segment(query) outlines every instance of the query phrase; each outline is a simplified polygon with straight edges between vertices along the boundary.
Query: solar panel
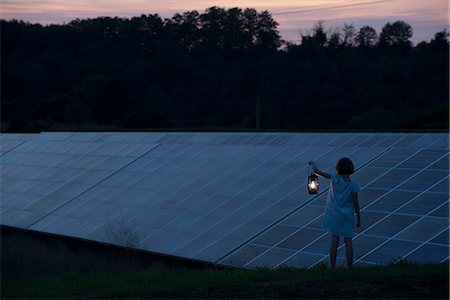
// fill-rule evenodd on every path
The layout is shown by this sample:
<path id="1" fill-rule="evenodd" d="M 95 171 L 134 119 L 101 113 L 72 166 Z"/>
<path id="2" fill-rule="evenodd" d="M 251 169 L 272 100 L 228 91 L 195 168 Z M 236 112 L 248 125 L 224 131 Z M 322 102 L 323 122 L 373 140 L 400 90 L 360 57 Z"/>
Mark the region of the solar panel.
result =
<path id="1" fill-rule="evenodd" d="M 433 198 L 430 193 L 422 193 L 420 197 L 416 198 L 412 192 L 400 194 L 400 192 L 392 192 L 387 194 L 373 204 L 366 209 L 363 204 L 363 219 L 367 210 L 372 209 L 377 209 L 383 211 L 388 215 L 377 221 L 376 225 L 371 225 L 366 232 L 370 233 L 370 237 L 390 239 L 404 229 L 413 226 L 409 230 L 410 234 L 420 232 L 416 227 L 427 228 L 421 233 L 425 236 L 431 236 L 436 232 L 426 227 L 430 227 L 431 219 L 426 219 L 426 221 L 417 221 L 427 212 L 423 210 L 416 216 L 409 216 L 405 214 L 411 214 L 411 206 L 418 211 L 422 206 L 428 207 L 428 210 L 434 208 L 438 209 L 439 205 L 448 205 L 448 190 L 440 197 L 435 194 Z M 312 234 L 312 228 L 316 226 L 318 222 L 313 221 L 295 232 L 281 238 L 279 244 L 260 253 L 258 257 L 244 263 L 237 264 L 240 266 L 252 266 L 261 258 L 274 249 L 281 248 L 279 249 L 289 248 L 295 245 L 297 253 L 286 259 L 278 265 L 304 266 L 314 264 L 324 260 L 326 257 L 326 251 L 321 250 L 324 256 L 320 259 L 316 256 L 307 254 L 315 254 L 320 253 L 320 249 L 328 249 L 324 234 L 311 243 L 308 239 Z M 427 190 L 429 186 L 444 180 L 445 174 L 435 174 L 426 173 L 414 182 L 419 184 L 411 189 L 422 191 Z M 398 179 L 398 176 L 386 176 L 382 179 L 388 178 L 383 182 L 378 182 L 378 188 L 385 188 L 387 184 L 389 189 L 397 185 L 388 183 L 393 180 Z M 359 262 L 372 263 L 386 263 L 385 257 L 373 255 Z M 448 227 L 448 219 L 441 218 L 439 226 L 435 225 L 433 228 L 440 233 Z M 388 246 L 383 246 L 382 250 L 386 252 L 390 260 L 398 258 L 399 253 L 393 252 L 389 255 Z M 230 264 L 233 260 L 233 257 L 239 255 L 239 251 L 236 251 L 222 262 Z M 391 211 L 395 211 L 396 206 L 407 207 L 398 211 L 404 214 L 393 215 Z M 443 153 L 435 152 L 430 162 L 442 156 Z M 423 201 L 414 200 L 419 198 L 429 199 L 424 206 Z M 296 212 L 298 217 L 309 214 L 301 214 L 303 208 Z M 254 245 L 258 243 L 258 237 L 249 244 Z M 410 244 L 405 245 L 403 250 L 415 243 L 411 240 Z M 399 186 L 405 188 L 411 188 L 412 184 Z M 404 233 L 400 237 L 413 239 Z M 306 257 L 305 259 L 299 259 L 299 256 Z M 279 234 L 278 239 L 283 236 L 283 234 Z M 312 204 L 305 207 L 312 208 Z M 393 169 L 391 172 L 386 174 L 392 175 Z M 415 256 L 416 261 L 420 256 Z M 379 195 L 373 198 L 379 199 Z M 407 179 L 409 176 L 402 176 Z M 434 198 L 436 203 L 432 203 Z M 448 244 L 443 246 L 448 248 Z M 411 260 L 413 256 L 408 256 Z M 236 265 L 236 263 L 231 263 L 231 265 Z M 319 203 L 314 201 L 310 203 Z M 414 206 L 408 203 L 414 203 Z M 387 154 L 382 158 L 386 158 Z M 417 191 L 416 195 L 420 195 Z M 438 200 L 442 198 L 446 200 Z M 405 210 L 409 207 L 409 211 Z M 311 262 L 316 259 L 314 263 Z"/>
<path id="2" fill-rule="evenodd" d="M 448 134 L 424 133 L 125 133 L 101 132 L 81 133 L 59 132 L 27 135 L 15 134 L 1 134 L 1 224 L 116 244 L 225 265 L 245 268 L 286 266 L 309 267 L 328 259 L 329 236 L 321 227 L 327 191 L 327 181 L 322 179 L 319 195 L 309 196 L 306 190 L 307 162 L 316 160 L 321 168 L 333 173 L 336 161 L 343 156 L 350 157 L 358 168 L 352 178 L 361 184 L 360 200 L 363 225 L 354 239 L 356 264 L 385 264 L 397 259 L 407 259 L 420 262 L 437 262 L 448 259 L 448 194 Z M 338 264 L 346 262 L 342 245 L 338 253 Z"/>

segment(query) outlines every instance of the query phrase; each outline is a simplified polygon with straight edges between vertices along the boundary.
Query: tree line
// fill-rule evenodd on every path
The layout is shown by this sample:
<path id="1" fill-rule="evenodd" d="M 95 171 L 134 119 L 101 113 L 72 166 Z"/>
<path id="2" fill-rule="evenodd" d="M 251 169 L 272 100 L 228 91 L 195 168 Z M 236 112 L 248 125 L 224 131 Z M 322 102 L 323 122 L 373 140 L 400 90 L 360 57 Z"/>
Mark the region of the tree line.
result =
<path id="1" fill-rule="evenodd" d="M 449 73 L 449 44 L 447 30 L 437 32 L 430 41 L 412 45 L 413 29 L 407 22 L 399 21 L 385 24 L 380 32 L 369 26 L 359 28 L 347 23 L 341 28 L 326 28 L 323 21 L 317 22 L 298 44 L 283 41 L 277 29 L 278 25 L 269 12 L 250 9 L 212 7 L 201 13 L 192 10 L 163 20 L 157 13 L 130 18 L 106 17 L 72 21 L 66 24 L 45 26 L 16 20 L 1 20 L 1 119 L 3 132 L 35 131 L 84 128 L 93 130 L 104 127 L 119 129 L 180 128 L 260 129 L 283 130 L 385 130 L 448 129 Z"/>

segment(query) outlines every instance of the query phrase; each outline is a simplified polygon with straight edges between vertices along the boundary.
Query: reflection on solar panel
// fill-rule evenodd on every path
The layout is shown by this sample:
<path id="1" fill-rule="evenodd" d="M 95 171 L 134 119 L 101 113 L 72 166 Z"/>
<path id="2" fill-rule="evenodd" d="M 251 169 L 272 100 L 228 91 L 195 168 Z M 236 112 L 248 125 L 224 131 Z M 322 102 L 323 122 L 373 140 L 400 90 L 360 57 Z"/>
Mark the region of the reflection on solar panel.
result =
<path id="1" fill-rule="evenodd" d="M 153 133 L 62 133 L 1 134 L 1 224 L 33 230 L 128 246 L 155 252 L 225 265 L 245 268 L 286 266 L 309 267 L 328 259 L 329 237 L 320 226 L 327 193 L 326 181 L 322 180 L 319 195 L 308 195 L 306 188 L 307 162 L 314 159 L 322 169 L 332 172 L 336 161 L 343 156 L 351 157 L 357 168 L 353 178 L 363 186 L 360 196 L 363 224 L 354 239 L 356 264 L 386 264 L 398 258 L 421 262 L 438 262 L 448 259 L 449 253 L 449 193 L 448 134 L 431 133 Z M 343 263 L 345 256 L 341 245 L 337 259 Z"/>

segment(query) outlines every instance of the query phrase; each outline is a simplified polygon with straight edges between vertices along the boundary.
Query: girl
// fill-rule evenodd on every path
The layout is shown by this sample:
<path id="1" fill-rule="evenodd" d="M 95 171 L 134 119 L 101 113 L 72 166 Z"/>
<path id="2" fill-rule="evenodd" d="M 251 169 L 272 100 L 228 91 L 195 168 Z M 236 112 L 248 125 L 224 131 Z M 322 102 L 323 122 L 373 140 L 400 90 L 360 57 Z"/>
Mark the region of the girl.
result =
<path id="1" fill-rule="evenodd" d="M 352 238 L 355 234 L 354 229 L 355 225 L 354 218 L 354 213 L 356 213 L 356 228 L 361 226 L 359 202 L 357 193 L 360 191 L 360 185 L 350 179 L 350 175 L 354 173 L 354 167 L 352 161 L 347 158 L 341 158 L 336 165 L 336 174 L 330 174 L 320 171 L 314 161 L 309 162 L 314 172 L 321 176 L 331 180 L 325 210 L 322 227 L 328 231 L 331 235 L 330 257 L 331 267 L 334 270 L 336 262 L 337 248 L 339 244 L 339 237 L 343 235 L 346 248 L 347 267 L 351 267 L 353 263 L 353 255 Z"/>

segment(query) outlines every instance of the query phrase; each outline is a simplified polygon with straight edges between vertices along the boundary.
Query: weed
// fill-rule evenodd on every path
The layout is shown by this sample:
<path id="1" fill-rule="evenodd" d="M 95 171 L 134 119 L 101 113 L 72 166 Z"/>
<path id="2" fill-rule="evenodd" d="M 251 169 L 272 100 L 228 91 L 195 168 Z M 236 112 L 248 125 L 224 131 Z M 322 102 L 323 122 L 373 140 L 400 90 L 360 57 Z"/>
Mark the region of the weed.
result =
<path id="1" fill-rule="evenodd" d="M 107 223 L 105 231 L 105 235 L 107 239 L 111 244 L 123 246 L 133 248 L 140 248 L 140 238 L 138 235 L 135 222 L 129 218 L 125 216 L 120 216 L 112 220 Z"/>

